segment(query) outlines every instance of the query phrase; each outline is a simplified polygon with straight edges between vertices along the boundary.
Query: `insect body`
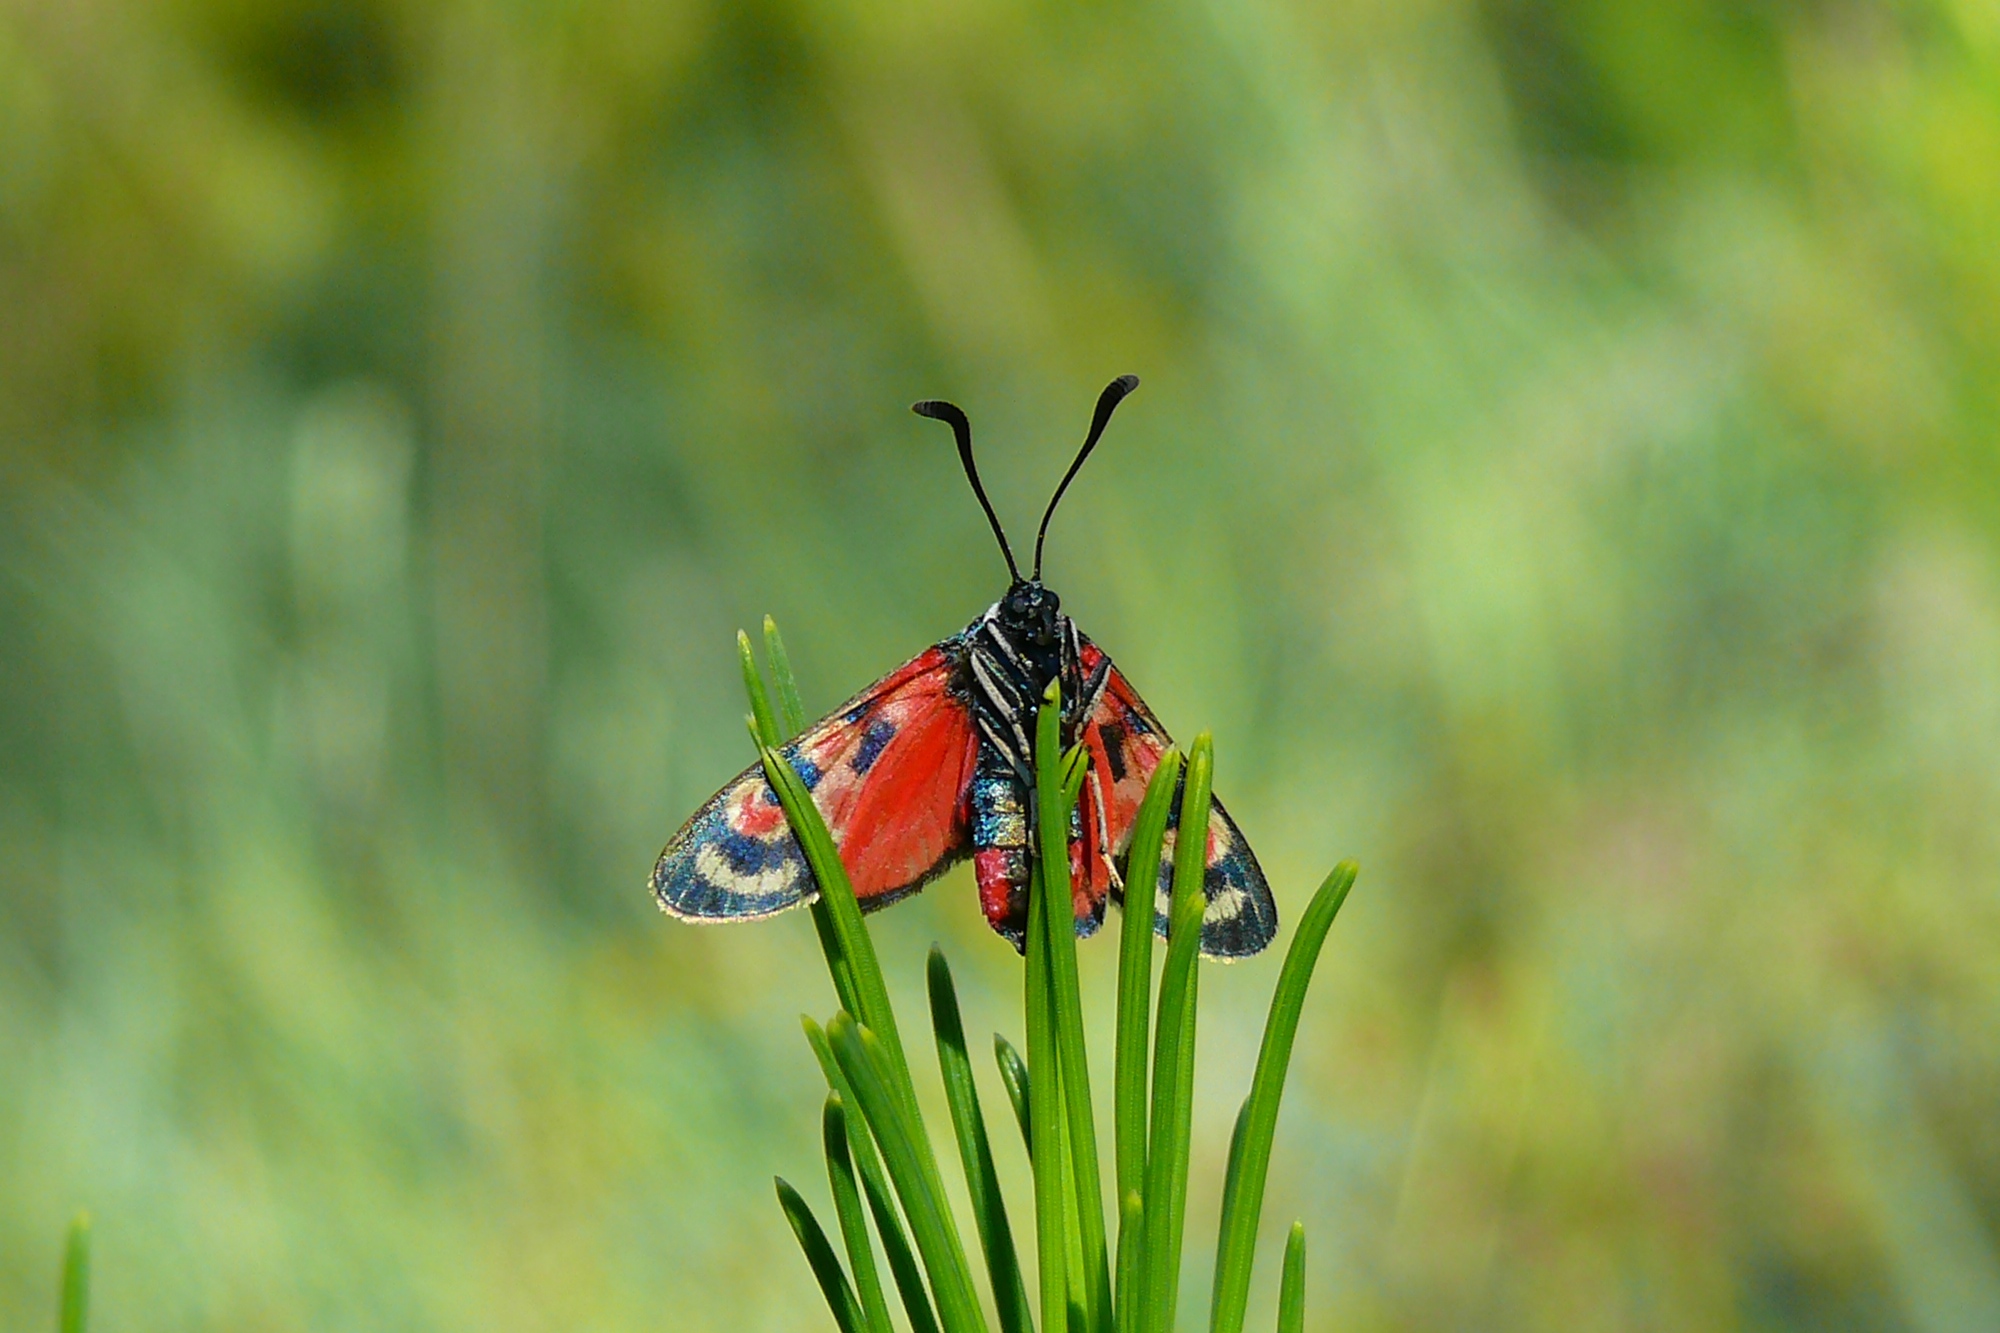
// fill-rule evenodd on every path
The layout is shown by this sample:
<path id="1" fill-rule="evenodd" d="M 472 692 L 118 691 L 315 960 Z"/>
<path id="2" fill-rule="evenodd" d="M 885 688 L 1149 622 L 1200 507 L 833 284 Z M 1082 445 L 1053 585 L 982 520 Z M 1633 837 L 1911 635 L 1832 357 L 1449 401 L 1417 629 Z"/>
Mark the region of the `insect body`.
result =
<path id="1" fill-rule="evenodd" d="M 871 911 L 916 891 L 968 854 L 973 859 L 982 910 L 993 928 L 1022 948 L 1033 842 L 1033 715 L 1050 681 L 1061 680 L 1063 745 L 1084 744 L 1090 762 L 1078 808 L 1072 812 L 1068 849 L 1078 935 L 1090 935 L 1101 924 L 1107 900 L 1127 901 L 1123 870 L 1139 805 L 1170 737 L 1106 654 L 1079 631 L 1040 577 L 1042 543 L 1057 503 L 1137 378 L 1125 375 L 1101 394 L 1087 439 L 1048 505 L 1036 542 L 1034 573 L 1023 579 L 973 464 L 969 422 L 956 406 L 927 400 L 914 410 L 952 426 L 965 471 L 998 539 L 1013 579 L 1005 596 L 959 633 L 928 649 L 784 746 L 781 753 L 800 775 L 831 831 L 862 907 Z M 701 807 L 663 850 L 650 882 L 663 909 L 694 921 L 754 919 L 809 901 L 817 891 L 810 871 L 760 766 L 752 766 Z M 1239 958 L 1261 951 L 1276 932 L 1276 909 L 1261 867 L 1218 801 L 1209 818 L 1202 953 Z M 1179 802 L 1177 794 L 1157 885 L 1133 887 L 1150 894 L 1157 930 L 1164 935 Z"/>

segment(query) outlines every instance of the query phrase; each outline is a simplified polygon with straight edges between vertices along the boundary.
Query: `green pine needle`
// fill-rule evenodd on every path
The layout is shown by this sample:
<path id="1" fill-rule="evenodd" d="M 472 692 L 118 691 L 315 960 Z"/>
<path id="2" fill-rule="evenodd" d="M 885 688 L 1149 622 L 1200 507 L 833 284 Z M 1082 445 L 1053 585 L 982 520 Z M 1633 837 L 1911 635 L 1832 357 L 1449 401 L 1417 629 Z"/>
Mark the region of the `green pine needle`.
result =
<path id="1" fill-rule="evenodd" d="M 1171 1333 L 1177 1302 L 1190 1142 L 1200 935 L 1205 908 L 1206 842 L 1213 760 L 1211 739 L 1205 731 L 1196 739 L 1189 756 L 1177 828 L 1167 956 L 1162 972 L 1155 1035 L 1152 1108 L 1145 1198 L 1145 1329 Z"/>
<path id="2" fill-rule="evenodd" d="M 746 721 L 760 756 L 767 750 L 779 750 L 788 734 L 793 736 L 804 729 L 803 708 L 775 622 L 767 615 L 764 625 L 765 642 L 785 714 L 785 735 L 779 732 L 747 634 L 739 630 L 738 642 L 740 665 L 751 710 Z M 815 867 L 815 878 L 822 891 L 814 895 L 809 908 L 840 1004 L 852 1013 L 861 1011 L 850 961 L 825 890 L 826 882 Z M 794 837 L 805 838 L 793 823 Z"/>
<path id="3" fill-rule="evenodd" d="M 764 747 L 775 748 L 782 742 L 748 634 L 739 630 L 738 637 L 739 658 L 747 695 L 752 709 L 752 733 Z"/>
<path id="4" fill-rule="evenodd" d="M 60 1333 L 86 1333 L 88 1312 L 91 1227 L 89 1212 L 78 1212 L 68 1231 L 62 1275 L 60 1318 Z"/>
<path id="5" fill-rule="evenodd" d="M 1070 1182 L 1064 1169 L 1060 1124 L 1062 1116 L 1059 1057 L 1054 1049 L 1054 1008 L 1050 990 L 1046 923 L 1050 895 L 1043 890 L 1038 869 L 1030 886 L 1024 975 L 1030 1141 L 1042 1148 L 1031 1156 L 1034 1187 L 1040 1301 L 1044 1328 L 1052 1331 L 1068 1328 L 1068 1227 L 1072 1212 L 1067 1196 Z"/>
<path id="6" fill-rule="evenodd" d="M 1064 756 L 1060 748 L 1061 698 L 1059 682 L 1051 682 L 1038 713 L 1036 747 L 1039 847 L 1062 850 L 1040 859 L 1047 906 L 1039 920 L 1045 932 L 1048 993 L 1072 1169 L 1071 1206 L 1077 1221 L 1076 1243 L 1081 1250 L 1087 1327 L 1102 1333 L 1112 1333 L 1114 1325 L 1100 1172 L 1077 969 L 1074 907 L 1068 853 L 1071 816 L 1088 768 L 1088 756 L 1080 745 Z M 1034 1068 L 1035 1053 L 1031 1041 L 1030 1068 Z"/>
<path id="7" fill-rule="evenodd" d="M 852 1011 L 883 1043 L 894 1092 L 913 1116 L 917 1114 L 914 1090 L 887 989 L 850 880 L 825 822 L 799 775 L 777 751 L 767 746 L 760 751 L 766 778 L 776 793 L 813 874 L 838 942 L 839 959 L 848 970 L 856 1007 Z"/>
<path id="8" fill-rule="evenodd" d="M 1302 1333 L 1304 1317 L 1304 1281 L 1305 1231 L 1303 1222 L 1294 1222 L 1289 1234 L 1284 1258 L 1277 1326 L 1278 1333 Z"/>
<path id="9" fill-rule="evenodd" d="M 772 676 L 777 688 L 780 707 L 787 735 L 796 735 L 805 730 L 806 717 L 786 650 L 774 619 L 767 614 L 763 623 L 764 638 Z"/>
<path id="10" fill-rule="evenodd" d="M 1240 1333 L 1243 1324 L 1258 1226 L 1280 1100 L 1304 999 L 1322 945 L 1358 874 L 1358 866 L 1349 860 L 1334 868 L 1309 905 L 1288 950 L 1273 998 L 1252 1087 L 1239 1118 L 1238 1143 L 1233 1147 L 1224 1193 L 1211 1316 L 1211 1333 Z"/>
<path id="11" fill-rule="evenodd" d="M 994 1040 L 996 1061 L 1027 1151 L 1032 1160 L 1034 1150 L 1029 1092 L 1029 1074 L 1026 1062 L 1017 1049 L 1001 1034 L 995 1033 Z"/>
<path id="12" fill-rule="evenodd" d="M 1140 1199 L 1146 1174 L 1148 1123 L 1148 1051 L 1150 994 L 1158 873 L 1164 834 L 1182 764 L 1180 753 L 1170 749 L 1160 758 L 1137 816 L 1128 857 L 1121 931 L 1116 1027 L 1115 1102 L 1115 1141 L 1118 1197 Z M 1131 1237 L 1134 1271 L 1143 1272 L 1144 1239 L 1142 1230 Z M 1138 1307 L 1131 1282 L 1121 1277 L 1117 1290 L 1121 1306 Z M 1121 1273 L 1125 1265 L 1126 1225 L 1121 1210 Z"/>
<path id="13" fill-rule="evenodd" d="M 1145 1310 L 1142 1287 L 1144 1272 L 1144 1217 L 1141 1196 L 1137 1189 L 1125 1191 L 1121 1200 L 1116 1283 L 1116 1312 L 1118 1333 L 1139 1333 Z"/>
<path id="14" fill-rule="evenodd" d="M 929 1143 L 895 1089 L 887 1044 L 845 1012 L 837 1015 L 827 1027 L 827 1038 L 856 1098 L 857 1107 L 873 1133 L 911 1229 L 946 1333 L 986 1333 L 987 1326 L 975 1292 L 968 1261 L 935 1167 L 929 1161 Z"/>
<path id="15" fill-rule="evenodd" d="M 842 1235 L 865 1323 L 870 1333 L 893 1333 L 888 1310 L 875 1264 L 856 1179 L 843 1100 L 837 1091 L 830 1091 L 823 1110 L 823 1141 L 836 1216 Z"/>
<path id="16" fill-rule="evenodd" d="M 1028 1299 L 966 1048 L 958 1002 L 948 963 L 941 949 L 934 945 L 929 956 L 927 972 L 938 1058 L 1000 1325 L 1004 1333 L 1028 1333 L 1031 1328 Z"/>
<path id="17" fill-rule="evenodd" d="M 940 1333 L 922 1273 L 903 1226 L 873 1140 L 864 1121 L 851 1115 L 847 1120 L 848 1139 L 867 1202 L 913 1333 Z M 807 1015 L 801 1018 L 808 1040 L 832 1091 L 841 1097 L 844 1108 L 857 1105 L 844 1073 L 840 1069 L 823 1029 Z"/>
<path id="18" fill-rule="evenodd" d="M 806 1256 L 841 1333 L 869 1333 L 853 1291 L 824 1231 L 803 1199 L 783 1177 L 776 1177 L 775 1184 L 780 1204 Z"/>

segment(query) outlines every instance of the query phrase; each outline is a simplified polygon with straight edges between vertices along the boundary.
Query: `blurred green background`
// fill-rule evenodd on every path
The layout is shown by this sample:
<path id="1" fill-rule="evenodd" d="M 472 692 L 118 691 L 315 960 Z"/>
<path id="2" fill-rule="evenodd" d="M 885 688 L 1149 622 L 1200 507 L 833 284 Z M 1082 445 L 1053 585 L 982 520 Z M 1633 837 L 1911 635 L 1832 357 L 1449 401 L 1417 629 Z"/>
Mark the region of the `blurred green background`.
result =
<path id="1" fill-rule="evenodd" d="M 1049 578 L 1176 732 L 1217 731 L 1221 787 L 1292 915 L 1336 857 L 1364 863 L 1308 1010 L 1280 1134 L 1253 1320 L 1268 1319 L 1283 1226 L 1306 1220 L 1316 1329 L 1994 1329 L 2000 1314 L 2000 9 L 1966 0 L 1416 0 L 1289 4 L 415 4 L 384 0 L 4 0 L 0 42 L 0 1325 L 50 1328 L 62 1226 L 79 1205 L 96 1213 L 102 1329 L 798 1329 L 825 1319 L 768 1183 L 783 1171 L 818 1201 L 817 1081 L 795 1015 L 832 1006 L 806 918 L 702 931 L 660 917 L 643 884 L 664 837 L 748 757 L 731 634 L 774 612 L 818 709 L 964 624 L 1003 589 L 1003 571 L 942 431 L 906 405 L 939 394 L 970 410 L 1000 512 L 1026 532 L 1112 374 L 1145 377 L 1054 525 Z M 1208 971 L 1186 1313 L 1203 1312 L 1220 1161 L 1277 961 Z M 964 870 L 874 923 L 911 1020 L 930 939 L 951 949 L 973 1030 L 1019 1030 L 1016 959 L 981 923 Z M 1085 986 L 1104 999 L 1112 948 L 1085 948 Z"/>

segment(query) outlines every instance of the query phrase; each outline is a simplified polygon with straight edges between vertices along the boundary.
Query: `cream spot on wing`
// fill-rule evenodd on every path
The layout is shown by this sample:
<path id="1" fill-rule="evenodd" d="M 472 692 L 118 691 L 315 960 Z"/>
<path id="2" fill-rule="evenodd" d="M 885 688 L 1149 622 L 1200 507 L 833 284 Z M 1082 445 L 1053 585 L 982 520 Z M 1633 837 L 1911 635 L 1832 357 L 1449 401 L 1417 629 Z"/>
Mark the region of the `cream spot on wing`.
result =
<path id="1" fill-rule="evenodd" d="M 708 844 L 701 847 L 696 856 L 696 869 L 702 877 L 730 891 L 752 897 L 763 897 L 785 892 L 799 875 L 800 863 L 789 858 L 756 872 L 748 873 L 737 870 L 717 846 Z"/>
<path id="2" fill-rule="evenodd" d="M 1216 922 L 1233 920 L 1241 913 L 1247 896 L 1240 888 L 1229 886 L 1216 893 L 1208 901 L 1204 916 L 1204 922 Z"/>

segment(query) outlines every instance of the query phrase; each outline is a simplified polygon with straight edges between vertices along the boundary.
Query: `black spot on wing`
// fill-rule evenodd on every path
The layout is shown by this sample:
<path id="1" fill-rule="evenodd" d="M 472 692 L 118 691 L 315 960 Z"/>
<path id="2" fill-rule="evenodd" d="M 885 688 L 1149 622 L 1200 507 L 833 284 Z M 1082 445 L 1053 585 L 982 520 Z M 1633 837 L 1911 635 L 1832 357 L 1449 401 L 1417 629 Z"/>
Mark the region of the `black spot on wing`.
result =
<path id="1" fill-rule="evenodd" d="M 1115 722 L 1102 724 L 1099 729 L 1103 741 L 1110 781 L 1115 784 L 1123 780 L 1127 772 L 1125 749 L 1127 734 L 1123 726 Z"/>
<path id="2" fill-rule="evenodd" d="M 879 719 L 870 724 L 849 764 L 854 773 L 864 775 L 869 771 L 898 731 L 896 724 L 886 719 Z"/>

